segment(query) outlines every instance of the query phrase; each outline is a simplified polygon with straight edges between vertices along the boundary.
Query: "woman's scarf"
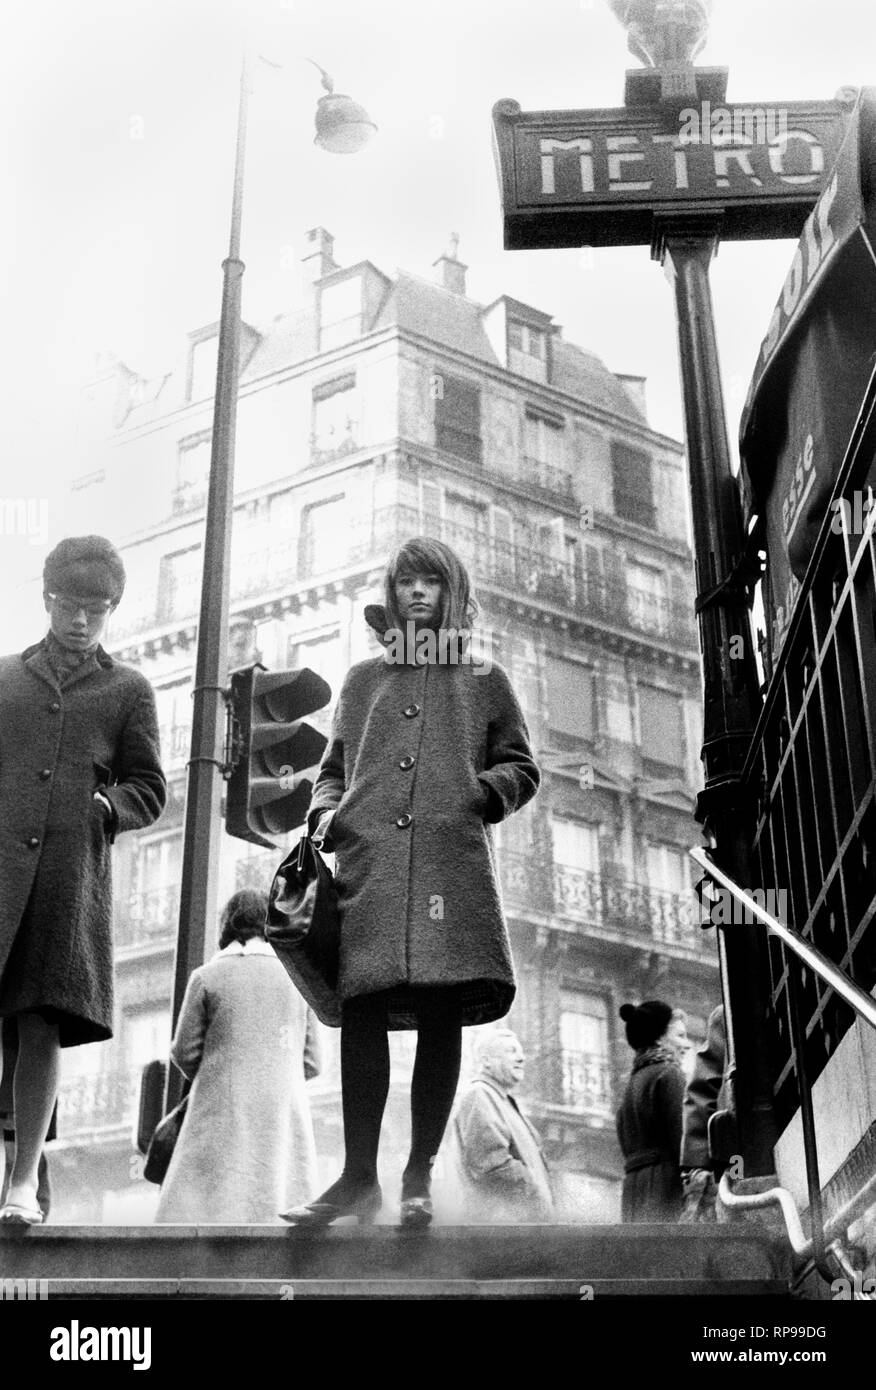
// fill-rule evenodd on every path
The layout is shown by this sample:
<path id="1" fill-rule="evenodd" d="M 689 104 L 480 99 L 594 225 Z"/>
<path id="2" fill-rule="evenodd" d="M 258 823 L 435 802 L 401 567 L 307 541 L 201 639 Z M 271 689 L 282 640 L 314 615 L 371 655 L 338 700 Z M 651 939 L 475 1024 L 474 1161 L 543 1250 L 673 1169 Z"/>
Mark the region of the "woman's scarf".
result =
<path id="1" fill-rule="evenodd" d="M 663 1063 L 672 1065 L 680 1069 L 680 1065 L 676 1052 L 668 1045 L 659 1042 L 648 1047 L 641 1049 L 636 1052 L 632 1068 L 633 1073 L 655 1063 Z"/>

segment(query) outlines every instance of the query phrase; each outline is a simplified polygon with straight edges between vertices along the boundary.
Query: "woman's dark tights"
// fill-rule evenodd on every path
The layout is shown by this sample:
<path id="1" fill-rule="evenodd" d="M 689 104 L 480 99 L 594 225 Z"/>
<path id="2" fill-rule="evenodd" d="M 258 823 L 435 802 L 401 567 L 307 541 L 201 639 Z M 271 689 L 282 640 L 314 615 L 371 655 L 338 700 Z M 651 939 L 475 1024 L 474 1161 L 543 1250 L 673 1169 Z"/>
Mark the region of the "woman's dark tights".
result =
<path id="1" fill-rule="evenodd" d="M 376 1182 L 379 1135 L 389 1088 L 390 1070 L 386 995 L 376 994 L 355 997 L 343 1006 L 341 1038 L 342 1099 L 346 1157 L 343 1177 L 359 1185 Z M 403 1196 L 427 1195 L 432 1163 L 440 1145 L 452 1107 L 458 1081 L 461 1056 L 461 1025 L 457 1011 L 441 1004 L 441 992 L 424 993 L 411 1087 L 411 1148 L 403 1179 Z"/>

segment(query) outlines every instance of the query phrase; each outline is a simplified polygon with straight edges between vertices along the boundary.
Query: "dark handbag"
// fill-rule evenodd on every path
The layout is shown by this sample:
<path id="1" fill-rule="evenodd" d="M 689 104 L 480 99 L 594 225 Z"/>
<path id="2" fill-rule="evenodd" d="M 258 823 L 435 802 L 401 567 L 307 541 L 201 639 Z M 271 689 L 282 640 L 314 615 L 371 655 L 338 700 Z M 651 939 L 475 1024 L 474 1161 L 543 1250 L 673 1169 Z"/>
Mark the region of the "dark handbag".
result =
<path id="1" fill-rule="evenodd" d="M 322 1023 L 332 1027 L 341 1026 L 341 1008 L 336 991 L 339 967 L 340 919 L 336 886 L 330 870 L 310 838 L 305 834 L 277 870 L 270 891 L 265 936 L 296 986 Z"/>
<path id="2" fill-rule="evenodd" d="M 182 1126 L 188 1106 L 188 1091 L 176 1106 L 159 1121 L 152 1136 L 146 1154 L 143 1175 L 146 1180 L 153 1183 L 160 1184 L 164 1181 Z"/>

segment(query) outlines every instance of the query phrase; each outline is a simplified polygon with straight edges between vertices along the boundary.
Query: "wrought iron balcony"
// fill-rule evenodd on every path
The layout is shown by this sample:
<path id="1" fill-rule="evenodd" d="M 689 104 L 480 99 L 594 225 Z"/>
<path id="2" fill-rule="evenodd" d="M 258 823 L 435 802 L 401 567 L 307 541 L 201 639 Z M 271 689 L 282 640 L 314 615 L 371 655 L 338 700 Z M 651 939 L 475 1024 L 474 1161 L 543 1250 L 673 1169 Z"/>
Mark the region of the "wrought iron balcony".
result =
<path id="1" fill-rule="evenodd" d="M 573 485 L 572 476 L 565 468 L 528 456 L 524 458 L 524 468 L 518 475 L 518 481 L 553 497 L 568 499 L 573 498 Z"/>
<path id="2" fill-rule="evenodd" d="M 179 885 L 169 885 L 133 894 L 116 906 L 114 934 L 117 946 L 141 945 L 152 941 L 173 939 L 177 929 L 179 905 Z"/>
<path id="3" fill-rule="evenodd" d="M 547 901 L 541 889 L 533 888 L 535 866 L 531 855 L 502 849 L 499 862 L 503 894 L 508 905 L 535 911 L 548 911 L 596 929 L 629 937 L 641 944 L 648 942 L 703 950 L 703 937 L 695 907 L 695 893 L 677 893 L 622 880 L 613 880 L 595 872 L 561 864 L 553 865 L 553 899 Z"/>
<path id="4" fill-rule="evenodd" d="M 329 545 L 325 538 L 308 535 L 276 543 L 267 526 L 249 538 L 245 552 L 234 557 L 231 581 L 232 601 L 277 592 L 355 565 L 382 563 L 399 543 L 421 533 L 441 538 L 459 552 L 479 584 L 518 596 L 527 596 L 579 616 L 621 629 L 673 640 L 692 650 L 697 647 L 692 606 L 589 572 L 566 559 L 551 555 L 542 547 L 491 538 L 485 530 L 407 507 L 392 505 L 352 517 Z M 190 578 L 152 598 L 143 591 L 127 596 L 120 618 L 112 619 L 111 643 L 156 625 L 196 623 L 201 581 Z"/>
<path id="5" fill-rule="evenodd" d="M 139 1098 L 139 1073 L 133 1069 L 75 1077 L 61 1084 L 58 1100 L 58 1134 L 62 1141 L 123 1127 L 132 1127 Z"/>
<path id="6" fill-rule="evenodd" d="M 607 1116 L 613 1112 L 612 1068 L 608 1056 L 601 1054 L 560 1048 L 534 1054 L 527 1062 L 524 1085 L 527 1099 L 542 1104 L 559 1104 L 577 1113 L 592 1113 Z"/>
<path id="7" fill-rule="evenodd" d="M 191 732 L 191 724 L 175 724 L 160 726 L 160 737 L 162 764 L 165 772 L 178 770 L 186 764 L 190 752 Z"/>

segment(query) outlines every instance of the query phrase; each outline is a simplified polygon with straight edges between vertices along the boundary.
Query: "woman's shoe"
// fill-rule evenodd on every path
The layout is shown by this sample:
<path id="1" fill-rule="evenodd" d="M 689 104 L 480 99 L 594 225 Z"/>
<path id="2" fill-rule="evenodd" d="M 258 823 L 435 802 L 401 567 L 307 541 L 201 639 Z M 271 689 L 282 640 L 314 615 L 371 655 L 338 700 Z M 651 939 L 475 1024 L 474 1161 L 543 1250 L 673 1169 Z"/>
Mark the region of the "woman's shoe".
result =
<path id="1" fill-rule="evenodd" d="M 407 1228 L 425 1228 L 431 1223 L 433 1215 L 433 1208 L 431 1196 L 402 1198 L 400 1205 L 400 1226 Z"/>
<path id="2" fill-rule="evenodd" d="M 16 1203 L 7 1203 L 0 1210 L 0 1224 L 7 1225 L 27 1226 L 43 1224 L 45 1217 L 43 1211 L 39 1208 L 32 1208 Z"/>
<path id="3" fill-rule="evenodd" d="M 360 1225 L 373 1224 L 382 1206 L 382 1194 L 379 1185 L 375 1182 L 366 1186 L 347 1184 L 341 1179 L 320 1196 L 312 1202 L 281 1214 L 281 1219 L 291 1224 L 300 1226 L 321 1227 L 347 1216 L 356 1216 Z"/>

